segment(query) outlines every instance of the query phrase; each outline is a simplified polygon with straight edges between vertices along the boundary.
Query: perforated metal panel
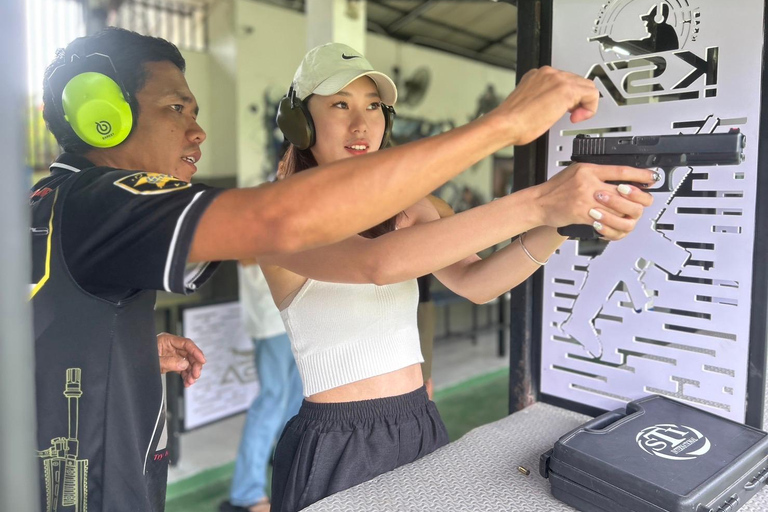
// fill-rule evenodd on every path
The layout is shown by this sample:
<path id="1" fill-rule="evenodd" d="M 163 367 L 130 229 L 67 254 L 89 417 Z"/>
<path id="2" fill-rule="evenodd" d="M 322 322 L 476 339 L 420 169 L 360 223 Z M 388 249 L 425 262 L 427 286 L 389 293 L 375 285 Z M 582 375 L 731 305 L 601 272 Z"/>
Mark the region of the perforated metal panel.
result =
<path id="1" fill-rule="evenodd" d="M 738 127 L 747 137 L 746 160 L 738 166 L 679 168 L 669 174 L 672 192 L 658 192 L 636 230 L 623 241 L 610 244 L 597 256 L 594 245 L 568 240 L 545 268 L 542 318 L 541 392 L 607 410 L 652 392 L 676 398 L 737 421 L 744 421 L 748 362 L 755 213 L 764 11 L 762 1 L 725 2 L 717 0 L 554 0 L 552 65 L 594 79 L 603 95 L 598 114 L 588 122 L 573 126 L 566 117 L 549 132 L 548 176 L 554 175 L 570 162 L 573 137 L 584 132 L 594 137 L 718 133 Z"/>

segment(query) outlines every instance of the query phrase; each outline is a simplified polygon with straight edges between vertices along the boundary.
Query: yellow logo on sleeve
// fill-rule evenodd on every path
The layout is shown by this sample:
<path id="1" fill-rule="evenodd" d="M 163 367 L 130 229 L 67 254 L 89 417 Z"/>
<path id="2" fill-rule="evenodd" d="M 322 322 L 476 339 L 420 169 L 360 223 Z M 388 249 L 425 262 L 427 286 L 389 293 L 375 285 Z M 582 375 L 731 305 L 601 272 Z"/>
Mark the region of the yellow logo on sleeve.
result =
<path id="1" fill-rule="evenodd" d="M 142 172 L 138 172 L 122 178 L 114 182 L 115 185 L 128 191 L 134 194 L 147 195 L 163 194 L 189 188 L 191 184 L 178 179 L 172 176 L 158 173 Z"/>

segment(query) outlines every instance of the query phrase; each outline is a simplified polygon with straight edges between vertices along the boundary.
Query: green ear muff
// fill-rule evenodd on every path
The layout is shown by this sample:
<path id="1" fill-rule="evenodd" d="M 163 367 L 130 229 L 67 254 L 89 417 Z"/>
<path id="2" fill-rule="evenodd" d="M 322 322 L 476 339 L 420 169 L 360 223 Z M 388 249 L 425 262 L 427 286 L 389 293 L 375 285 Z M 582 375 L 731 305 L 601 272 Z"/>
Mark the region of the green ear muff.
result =
<path id="1" fill-rule="evenodd" d="M 78 136 L 85 142 L 97 148 L 107 148 L 116 146 L 124 141 L 131 132 L 133 119 L 131 107 L 124 97 L 120 86 L 111 78 L 101 73 L 93 72 L 84 72 L 73 77 L 64 87 L 62 95 L 62 106 L 66 119 Z"/>

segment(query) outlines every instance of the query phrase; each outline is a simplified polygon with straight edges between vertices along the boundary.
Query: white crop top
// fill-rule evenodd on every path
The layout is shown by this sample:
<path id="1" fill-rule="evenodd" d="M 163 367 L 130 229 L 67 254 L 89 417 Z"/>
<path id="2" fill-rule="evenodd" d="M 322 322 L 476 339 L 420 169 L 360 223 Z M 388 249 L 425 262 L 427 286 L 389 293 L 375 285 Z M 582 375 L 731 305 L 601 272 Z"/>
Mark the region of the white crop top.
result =
<path id="1" fill-rule="evenodd" d="M 417 323 L 418 288 L 415 280 L 389 285 L 328 283 L 308 279 L 289 305 L 281 313 L 303 383 L 304 395 L 308 396 L 353 382 L 391 372 L 423 361 L 420 347 Z"/>

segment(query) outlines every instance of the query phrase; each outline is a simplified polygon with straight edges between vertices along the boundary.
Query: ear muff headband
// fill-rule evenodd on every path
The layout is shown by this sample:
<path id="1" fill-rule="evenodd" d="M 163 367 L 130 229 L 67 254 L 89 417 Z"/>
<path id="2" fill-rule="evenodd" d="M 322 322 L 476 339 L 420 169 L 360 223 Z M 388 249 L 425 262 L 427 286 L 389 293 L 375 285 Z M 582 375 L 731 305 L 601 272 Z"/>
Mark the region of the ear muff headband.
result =
<path id="1" fill-rule="evenodd" d="M 310 149 L 316 142 L 316 134 L 313 120 L 305 102 L 297 98 L 292 86 L 287 94 L 279 101 L 276 120 L 278 126 L 288 141 L 300 150 Z M 384 148 L 390 139 L 395 113 L 393 106 L 381 104 L 381 108 L 385 119 L 385 127 L 380 149 Z"/>
<path id="2" fill-rule="evenodd" d="M 77 136 L 89 145 L 99 148 L 107 148 L 119 145 L 130 135 L 133 125 L 133 112 L 128 101 L 129 95 L 120 83 L 115 69 L 110 58 L 106 55 L 95 53 L 84 58 L 74 55 L 70 62 L 56 68 L 49 79 L 49 83 L 55 103 L 60 97 L 61 103 L 56 105 Z M 62 91 L 59 97 L 56 92 Z"/>

